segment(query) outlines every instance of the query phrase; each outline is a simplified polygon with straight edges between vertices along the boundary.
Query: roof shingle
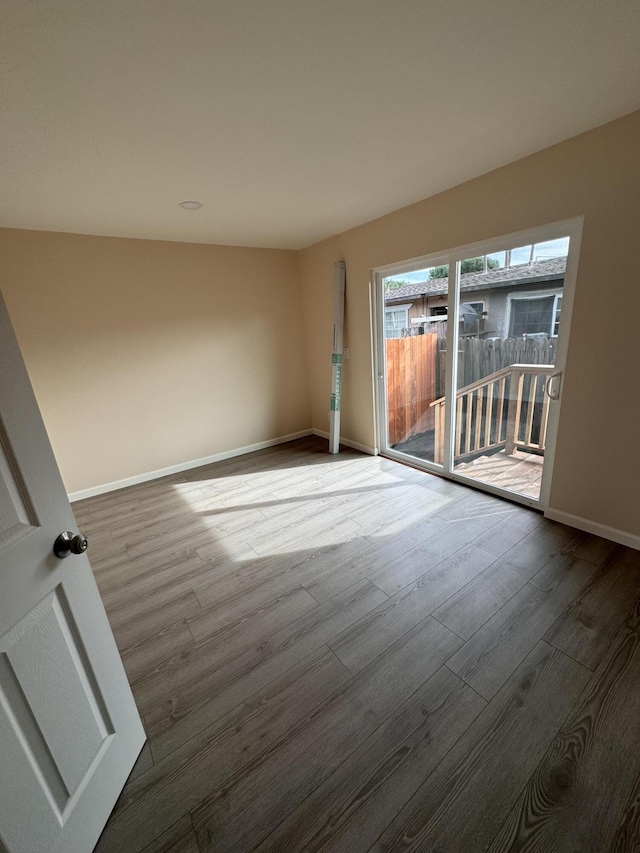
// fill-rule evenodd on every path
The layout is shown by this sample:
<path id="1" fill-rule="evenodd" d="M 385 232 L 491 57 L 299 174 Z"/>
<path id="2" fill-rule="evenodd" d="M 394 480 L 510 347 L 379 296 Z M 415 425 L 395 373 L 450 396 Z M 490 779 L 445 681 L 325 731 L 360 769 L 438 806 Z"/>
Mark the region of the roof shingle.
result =
<path id="1" fill-rule="evenodd" d="M 460 279 L 462 292 L 530 283 L 543 282 L 547 280 L 563 279 L 566 268 L 566 256 L 522 265 L 501 268 L 483 273 L 466 273 L 461 275 Z M 429 296 L 446 294 L 448 290 L 448 277 L 409 284 L 394 288 L 385 288 L 385 301 L 387 302 L 419 297 L 424 294 Z"/>

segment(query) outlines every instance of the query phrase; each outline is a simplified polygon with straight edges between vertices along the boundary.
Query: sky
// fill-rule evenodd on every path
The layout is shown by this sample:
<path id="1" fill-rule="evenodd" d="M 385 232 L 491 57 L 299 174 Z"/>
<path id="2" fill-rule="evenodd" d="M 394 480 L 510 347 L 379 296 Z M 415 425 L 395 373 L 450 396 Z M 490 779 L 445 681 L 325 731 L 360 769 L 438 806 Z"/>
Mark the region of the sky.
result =
<path id="1" fill-rule="evenodd" d="M 534 260 L 542 260 L 567 256 L 570 238 L 566 237 L 535 244 Z M 423 269 L 412 272 L 404 273 L 389 277 L 390 280 L 400 280 L 410 283 L 420 282 L 428 279 L 428 271 Z M 513 249 L 511 263 L 513 265 L 529 262 L 531 245 Z M 505 251 L 489 254 L 488 257 L 497 259 L 502 267 L 505 262 Z"/>

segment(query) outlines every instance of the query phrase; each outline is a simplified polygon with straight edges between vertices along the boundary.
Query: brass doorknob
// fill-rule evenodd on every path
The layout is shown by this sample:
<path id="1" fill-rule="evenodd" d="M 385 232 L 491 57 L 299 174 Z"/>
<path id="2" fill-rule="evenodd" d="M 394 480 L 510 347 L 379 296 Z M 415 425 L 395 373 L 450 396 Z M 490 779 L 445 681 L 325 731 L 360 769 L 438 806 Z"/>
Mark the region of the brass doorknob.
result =
<path id="1" fill-rule="evenodd" d="M 70 531 L 65 531 L 60 534 L 54 542 L 53 551 L 57 557 L 62 559 L 67 557 L 71 554 L 82 554 L 88 549 L 88 540 L 84 535 L 80 534 L 75 535 Z"/>

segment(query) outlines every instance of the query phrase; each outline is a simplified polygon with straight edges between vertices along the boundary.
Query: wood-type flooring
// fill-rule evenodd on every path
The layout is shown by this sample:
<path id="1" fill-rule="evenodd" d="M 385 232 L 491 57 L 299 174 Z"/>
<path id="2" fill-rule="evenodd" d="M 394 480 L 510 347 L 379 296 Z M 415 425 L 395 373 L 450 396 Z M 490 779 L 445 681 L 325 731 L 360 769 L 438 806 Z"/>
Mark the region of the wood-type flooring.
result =
<path id="1" fill-rule="evenodd" d="M 75 503 L 79 528 L 89 537 L 92 565 L 149 738 L 97 846 L 98 853 L 258 853 L 405 851 L 472 853 L 479 851 L 565 851 L 627 853 L 640 850 L 640 552 L 544 519 L 539 513 L 394 462 L 347 449 L 330 457 L 326 441 L 312 437 Z"/>

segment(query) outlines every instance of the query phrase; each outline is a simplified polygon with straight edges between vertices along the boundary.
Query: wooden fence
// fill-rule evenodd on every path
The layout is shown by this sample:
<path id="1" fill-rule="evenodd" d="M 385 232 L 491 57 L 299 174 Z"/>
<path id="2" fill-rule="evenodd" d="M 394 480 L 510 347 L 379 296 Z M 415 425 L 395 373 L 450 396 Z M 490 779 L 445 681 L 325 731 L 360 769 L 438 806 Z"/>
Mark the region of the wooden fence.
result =
<path id="1" fill-rule="evenodd" d="M 427 335 L 414 335 L 386 341 L 387 353 L 387 383 L 389 442 L 392 446 L 420 433 L 435 428 L 434 413 L 429 404 L 445 395 L 446 339 L 435 332 Z M 484 339 L 463 336 L 459 340 L 457 389 L 479 381 L 504 368 L 517 364 L 551 365 L 555 363 L 556 339 L 538 338 Z"/>
<path id="2" fill-rule="evenodd" d="M 556 339 L 551 338 L 530 338 L 484 339 L 470 337 L 459 339 L 457 388 L 469 385 L 513 364 L 527 364 L 546 365 L 555 363 Z"/>
<path id="3" fill-rule="evenodd" d="M 431 405 L 437 398 L 437 382 L 438 336 L 434 334 L 421 335 L 386 340 L 387 370 L 387 386 L 389 442 L 392 446 L 414 435 L 434 428 L 434 413 Z"/>

